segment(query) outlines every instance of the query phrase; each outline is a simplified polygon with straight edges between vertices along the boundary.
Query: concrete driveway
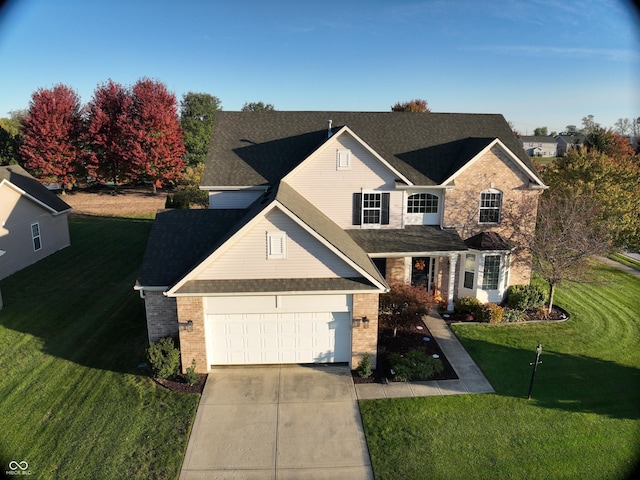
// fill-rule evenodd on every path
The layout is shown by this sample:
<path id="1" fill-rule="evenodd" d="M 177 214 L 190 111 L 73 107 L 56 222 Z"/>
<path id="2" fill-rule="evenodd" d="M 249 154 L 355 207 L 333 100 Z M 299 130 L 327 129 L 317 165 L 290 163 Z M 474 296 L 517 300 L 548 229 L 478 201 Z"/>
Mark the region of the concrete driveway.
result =
<path id="1" fill-rule="evenodd" d="M 279 366 L 226 367 L 211 369 L 200 403 L 179 479 L 310 479 L 373 479 L 372 472 L 354 387 L 348 366 L 317 366 L 283 365 Z"/>

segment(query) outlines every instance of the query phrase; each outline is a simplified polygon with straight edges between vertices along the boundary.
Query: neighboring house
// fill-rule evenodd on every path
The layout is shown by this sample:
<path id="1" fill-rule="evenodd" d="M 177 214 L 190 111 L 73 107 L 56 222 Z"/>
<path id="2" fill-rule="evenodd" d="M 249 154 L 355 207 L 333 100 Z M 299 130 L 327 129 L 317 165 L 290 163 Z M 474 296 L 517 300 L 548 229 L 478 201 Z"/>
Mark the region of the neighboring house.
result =
<path id="1" fill-rule="evenodd" d="M 524 136 L 520 138 L 520 143 L 529 157 L 557 157 L 557 143 L 555 138 L 551 136 Z"/>
<path id="2" fill-rule="evenodd" d="M 395 282 L 414 283 L 441 295 L 451 311 L 455 297 L 474 296 L 483 301 L 501 302 L 509 285 L 530 282 L 531 258 L 524 246 L 534 232 L 538 196 L 546 187 L 502 115 L 334 112 L 218 112 L 201 186 L 210 195 L 210 210 L 165 210 L 157 213 L 136 286 L 145 300 L 149 341 L 178 333 L 184 370 L 195 358 L 198 372 L 220 364 L 347 362 L 354 368 L 366 352 L 376 364 L 379 296 Z"/>
<path id="3" fill-rule="evenodd" d="M 573 149 L 580 148 L 585 145 L 586 136 L 582 134 L 574 134 L 572 135 L 559 135 L 556 137 L 557 149 L 557 156 L 562 156 L 566 155 L 569 151 Z"/>
<path id="4" fill-rule="evenodd" d="M 68 218 L 71 207 L 41 184 L 21 167 L 17 165 L 0 167 L 0 250 L 6 252 L 0 259 L 0 280 L 21 269 L 57 251 L 70 245 Z"/>

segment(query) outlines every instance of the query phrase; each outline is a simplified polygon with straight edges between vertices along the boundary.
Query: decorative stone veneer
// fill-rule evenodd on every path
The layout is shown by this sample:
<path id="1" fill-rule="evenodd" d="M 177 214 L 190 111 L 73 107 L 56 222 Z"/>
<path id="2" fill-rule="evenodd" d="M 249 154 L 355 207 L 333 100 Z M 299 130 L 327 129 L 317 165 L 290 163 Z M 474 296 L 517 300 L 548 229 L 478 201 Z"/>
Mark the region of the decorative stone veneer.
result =
<path id="1" fill-rule="evenodd" d="M 365 353 L 369 353 L 373 369 L 377 362 L 378 322 L 379 294 L 353 294 L 353 318 L 360 320 L 365 316 L 369 321 L 369 325 L 367 329 L 362 321 L 358 327 L 352 327 L 352 347 L 351 368 L 355 369 L 363 358 Z"/>
<path id="2" fill-rule="evenodd" d="M 144 295 L 148 334 L 149 343 L 155 342 L 164 337 L 171 336 L 176 336 L 178 333 L 178 320 L 176 303 L 176 299 L 167 297 L 162 292 L 156 291 L 145 291 Z"/>
<path id="3" fill-rule="evenodd" d="M 180 324 L 179 333 L 182 368 L 182 373 L 186 373 L 186 369 L 191 366 L 192 360 L 196 360 L 196 373 L 207 373 L 209 369 L 207 358 L 205 334 L 205 326 L 203 302 L 203 297 L 176 297 L 177 304 L 178 320 Z M 193 322 L 193 327 L 191 332 L 187 331 L 186 324 L 189 320 Z"/>

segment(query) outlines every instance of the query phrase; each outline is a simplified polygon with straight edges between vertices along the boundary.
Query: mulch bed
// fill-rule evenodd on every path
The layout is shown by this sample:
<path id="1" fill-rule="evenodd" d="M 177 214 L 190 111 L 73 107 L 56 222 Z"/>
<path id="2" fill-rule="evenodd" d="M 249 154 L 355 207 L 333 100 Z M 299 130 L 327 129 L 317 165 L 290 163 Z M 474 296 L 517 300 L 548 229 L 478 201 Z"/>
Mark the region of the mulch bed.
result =
<path id="1" fill-rule="evenodd" d="M 353 370 L 352 375 L 355 383 L 367 383 L 382 382 L 385 378 L 389 381 L 395 381 L 389 369 L 390 368 L 386 359 L 389 353 L 406 353 L 411 350 L 420 350 L 430 356 L 437 354 L 442 362 L 444 367 L 443 371 L 432 376 L 427 380 L 444 380 L 455 379 L 459 378 L 420 317 L 410 324 L 398 327 L 396 336 L 393 335 L 393 327 L 385 321 L 381 315 L 379 325 L 378 350 L 378 367 L 372 376 L 364 379 L 360 377 Z M 425 341 L 425 337 L 431 340 Z"/>
<path id="2" fill-rule="evenodd" d="M 202 394 L 207 378 L 206 374 L 200 375 L 200 379 L 197 383 L 193 385 L 189 385 L 184 378 L 179 376 L 168 379 L 162 379 L 154 378 L 155 382 L 170 390 L 175 392 L 186 393 L 195 393 Z"/>
<path id="3" fill-rule="evenodd" d="M 563 309 L 554 305 L 550 314 L 546 315 L 539 309 L 534 309 L 525 311 L 526 321 L 522 322 L 515 322 L 512 324 L 521 324 L 533 321 L 547 321 L 551 322 L 556 321 L 564 321 L 569 318 L 569 314 Z M 452 312 L 443 312 L 439 314 L 447 324 L 456 323 L 474 323 L 476 320 L 468 318 L 467 314 Z M 496 324 L 499 325 L 509 324 L 508 322 L 504 322 Z"/>

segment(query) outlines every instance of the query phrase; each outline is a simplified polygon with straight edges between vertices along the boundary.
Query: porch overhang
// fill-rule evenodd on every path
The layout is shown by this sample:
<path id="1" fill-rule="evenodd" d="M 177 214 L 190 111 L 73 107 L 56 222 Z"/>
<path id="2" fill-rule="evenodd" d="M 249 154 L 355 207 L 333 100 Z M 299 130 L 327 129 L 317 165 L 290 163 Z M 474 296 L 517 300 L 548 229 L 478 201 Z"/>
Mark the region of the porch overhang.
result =
<path id="1" fill-rule="evenodd" d="M 346 231 L 362 249 L 366 251 L 371 258 L 390 257 L 426 256 L 443 256 L 470 250 L 455 230 L 451 229 L 443 229 L 438 226 L 428 225 L 411 225 L 401 229 L 351 229 Z"/>

